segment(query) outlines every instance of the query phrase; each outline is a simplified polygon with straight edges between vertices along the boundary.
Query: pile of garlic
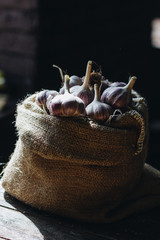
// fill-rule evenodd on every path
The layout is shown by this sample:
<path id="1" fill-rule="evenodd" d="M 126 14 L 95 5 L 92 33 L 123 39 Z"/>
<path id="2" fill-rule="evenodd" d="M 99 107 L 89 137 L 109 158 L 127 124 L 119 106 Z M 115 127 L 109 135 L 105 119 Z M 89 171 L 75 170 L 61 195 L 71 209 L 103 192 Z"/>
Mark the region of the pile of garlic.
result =
<path id="1" fill-rule="evenodd" d="M 67 75 L 63 75 L 62 70 L 59 68 L 63 82 L 63 85 L 59 91 L 51 90 L 44 90 L 36 94 L 36 103 L 42 108 L 46 110 L 48 114 L 56 116 L 68 117 L 81 116 L 87 116 L 92 119 L 100 123 L 106 122 L 116 109 L 118 109 L 123 112 L 127 111 L 127 110 L 132 104 L 132 96 L 131 91 L 135 83 L 136 79 L 134 76 L 130 78 L 127 84 L 123 82 L 109 82 L 107 79 L 106 81 L 100 72 L 92 71 L 92 61 L 88 61 L 85 76 L 82 78 L 74 75 L 70 77 Z"/>

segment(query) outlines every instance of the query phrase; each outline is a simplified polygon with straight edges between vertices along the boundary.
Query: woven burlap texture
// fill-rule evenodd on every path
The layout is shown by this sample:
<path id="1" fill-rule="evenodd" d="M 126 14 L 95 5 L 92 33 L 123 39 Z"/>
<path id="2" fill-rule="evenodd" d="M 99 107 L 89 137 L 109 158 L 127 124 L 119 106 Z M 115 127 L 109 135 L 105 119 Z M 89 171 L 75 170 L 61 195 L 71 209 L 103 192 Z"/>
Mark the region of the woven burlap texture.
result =
<path id="1" fill-rule="evenodd" d="M 122 114 L 114 115 L 104 127 L 85 117 L 78 118 L 56 117 L 48 114 L 35 103 L 36 93 L 28 97 L 17 106 L 16 123 L 18 138 L 15 149 L 7 165 L 4 170 L 2 180 L 2 185 L 9 194 L 22 201 L 34 207 L 45 210 L 64 216 L 86 221 L 99 222 L 105 222 L 107 213 L 116 208 L 122 203 L 124 198 L 131 192 L 139 181 L 141 177 L 147 155 L 148 135 L 148 111 L 146 101 L 140 103 L 136 102 L 133 108 Z M 140 96 L 135 94 L 137 98 Z"/>

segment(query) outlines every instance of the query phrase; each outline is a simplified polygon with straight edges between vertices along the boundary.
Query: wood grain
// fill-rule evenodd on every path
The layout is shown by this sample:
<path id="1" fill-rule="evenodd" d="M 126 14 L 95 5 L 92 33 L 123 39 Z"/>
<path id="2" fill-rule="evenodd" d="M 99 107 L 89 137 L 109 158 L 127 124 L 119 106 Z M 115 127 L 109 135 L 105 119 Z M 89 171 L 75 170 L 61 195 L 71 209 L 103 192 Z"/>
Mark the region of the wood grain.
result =
<path id="1" fill-rule="evenodd" d="M 143 240 L 141 239 L 150 240 L 159 240 L 160 232 L 160 208 L 159 208 L 137 216 L 136 215 L 122 221 L 116 223 L 103 225 L 104 224 L 99 225 L 84 223 L 77 222 L 73 220 L 67 219 L 62 218 L 46 212 L 40 211 L 36 209 L 30 207 L 15 199 L 6 193 L 0 185 L 0 240 L 43 240 L 105 240 Z"/>

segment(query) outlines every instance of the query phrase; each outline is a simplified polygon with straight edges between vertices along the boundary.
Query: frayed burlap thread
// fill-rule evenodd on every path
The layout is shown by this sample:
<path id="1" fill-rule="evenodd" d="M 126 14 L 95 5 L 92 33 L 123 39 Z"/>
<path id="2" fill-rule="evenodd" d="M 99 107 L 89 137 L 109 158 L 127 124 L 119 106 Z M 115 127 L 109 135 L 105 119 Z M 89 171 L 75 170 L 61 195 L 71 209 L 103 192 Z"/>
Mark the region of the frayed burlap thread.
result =
<path id="1" fill-rule="evenodd" d="M 148 111 L 146 101 L 142 102 L 126 112 L 117 116 L 113 116 L 109 125 L 100 125 L 93 121 L 85 117 L 78 118 L 56 117 L 48 114 L 35 103 L 36 93 L 28 97 L 17 106 L 16 123 L 18 138 L 15 149 L 7 165 L 4 170 L 2 180 L 2 185 L 7 192 L 16 198 L 34 207 L 64 216 L 80 220 L 92 222 L 109 222 L 109 218 L 106 218 L 107 214 L 120 206 L 126 196 L 128 196 L 139 182 L 141 178 L 147 154 L 148 138 Z"/>

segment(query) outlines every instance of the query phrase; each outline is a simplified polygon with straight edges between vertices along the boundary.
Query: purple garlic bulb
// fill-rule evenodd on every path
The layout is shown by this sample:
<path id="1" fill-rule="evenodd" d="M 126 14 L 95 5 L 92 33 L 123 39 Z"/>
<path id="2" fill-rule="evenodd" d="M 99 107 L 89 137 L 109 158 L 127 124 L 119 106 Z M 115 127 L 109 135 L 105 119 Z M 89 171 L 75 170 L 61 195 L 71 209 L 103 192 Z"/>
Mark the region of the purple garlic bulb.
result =
<path id="1" fill-rule="evenodd" d="M 120 85 L 119 87 L 115 86 L 111 86 L 106 89 L 102 94 L 101 97 L 101 101 L 105 103 L 107 103 L 114 107 L 115 109 L 118 108 L 122 110 L 128 109 L 127 108 L 131 103 L 131 90 L 133 87 L 137 78 L 133 76 L 133 77 L 130 78 L 128 84 L 122 87 Z"/>
<path id="2" fill-rule="evenodd" d="M 126 83 L 124 82 L 114 82 L 109 85 L 112 87 L 121 87 L 126 86 Z"/>
<path id="3" fill-rule="evenodd" d="M 72 75 L 70 78 L 69 87 L 77 85 L 82 85 L 83 81 L 82 83 L 82 78 L 79 77 L 75 75 Z"/>
<path id="4" fill-rule="evenodd" d="M 83 84 L 82 80 L 83 79 L 75 75 L 74 75 L 70 77 L 69 85 L 69 89 L 70 88 L 74 86 L 79 85 L 81 86 Z M 65 86 L 64 86 L 60 88 L 59 92 L 60 94 L 64 94 L 65 90 Z"/>
<path id="5" fill-rule="evenodd" d="M 94 93 L 95 91 L 94 99 L 86 108 L 86 114 L 91 118 L 97 121 L 98 122 L 103 122 L 107 120 L 110 116 L 112 113 L 113 115 L 113 109 L 109 104 L 103 103 L 100 101 L 99 91 L 99 87 L 98 84 L 95 84 L 94 87 Z"/>
<path id="6" fill-rule="evenodd" d="M 110 86 L 109 83 L 110 82 L 106 79 L 107 80 L 103 80 L 101 83 L 100 90 L 100 96 L 104 91 L 104 90 Z"/>
<path id="7" fill-rule="evenodd" d="M 46 108 L 47 106 L 47 100 L 50 95 L 52 98 L 53 98 L 59 94 L 57 91 L 53 90 L 42 90 L 44 91 L 40 91 L 36 96 L 36 99 L 35 100 L 37 104 L 38 105 L 42 108 Z"/>
<path id="8" fill-rule="evenodd" d="M 91 89 L 90 91 L 89 84 L 90 77 L 92 65 L 92 61 L 88 61 L 86 72 L 85 78 L 83 84 L 80 86 L 77 85 L 70 88 L 70 93 L 82 99 L 84 103 L 85 107 L 91 102 L 92 102 L 92 101 L 94 97 L 93 92 Z"/>
<path id="9" fill-rule="evenodd" d="M 65 92 L 64 94 L 60 94 L 58 95 L 50 101 L 48 105 L 48 109 L 50 114 L 56 116 L 62 116 L 66 117 L 71 116 L 78 116 L 85 115 L 85 109 L 84 102 L 78 97 L 72 95 L 69 91 L 69 80 L 70 80 L 68 75 L 65 75 Z"/>

